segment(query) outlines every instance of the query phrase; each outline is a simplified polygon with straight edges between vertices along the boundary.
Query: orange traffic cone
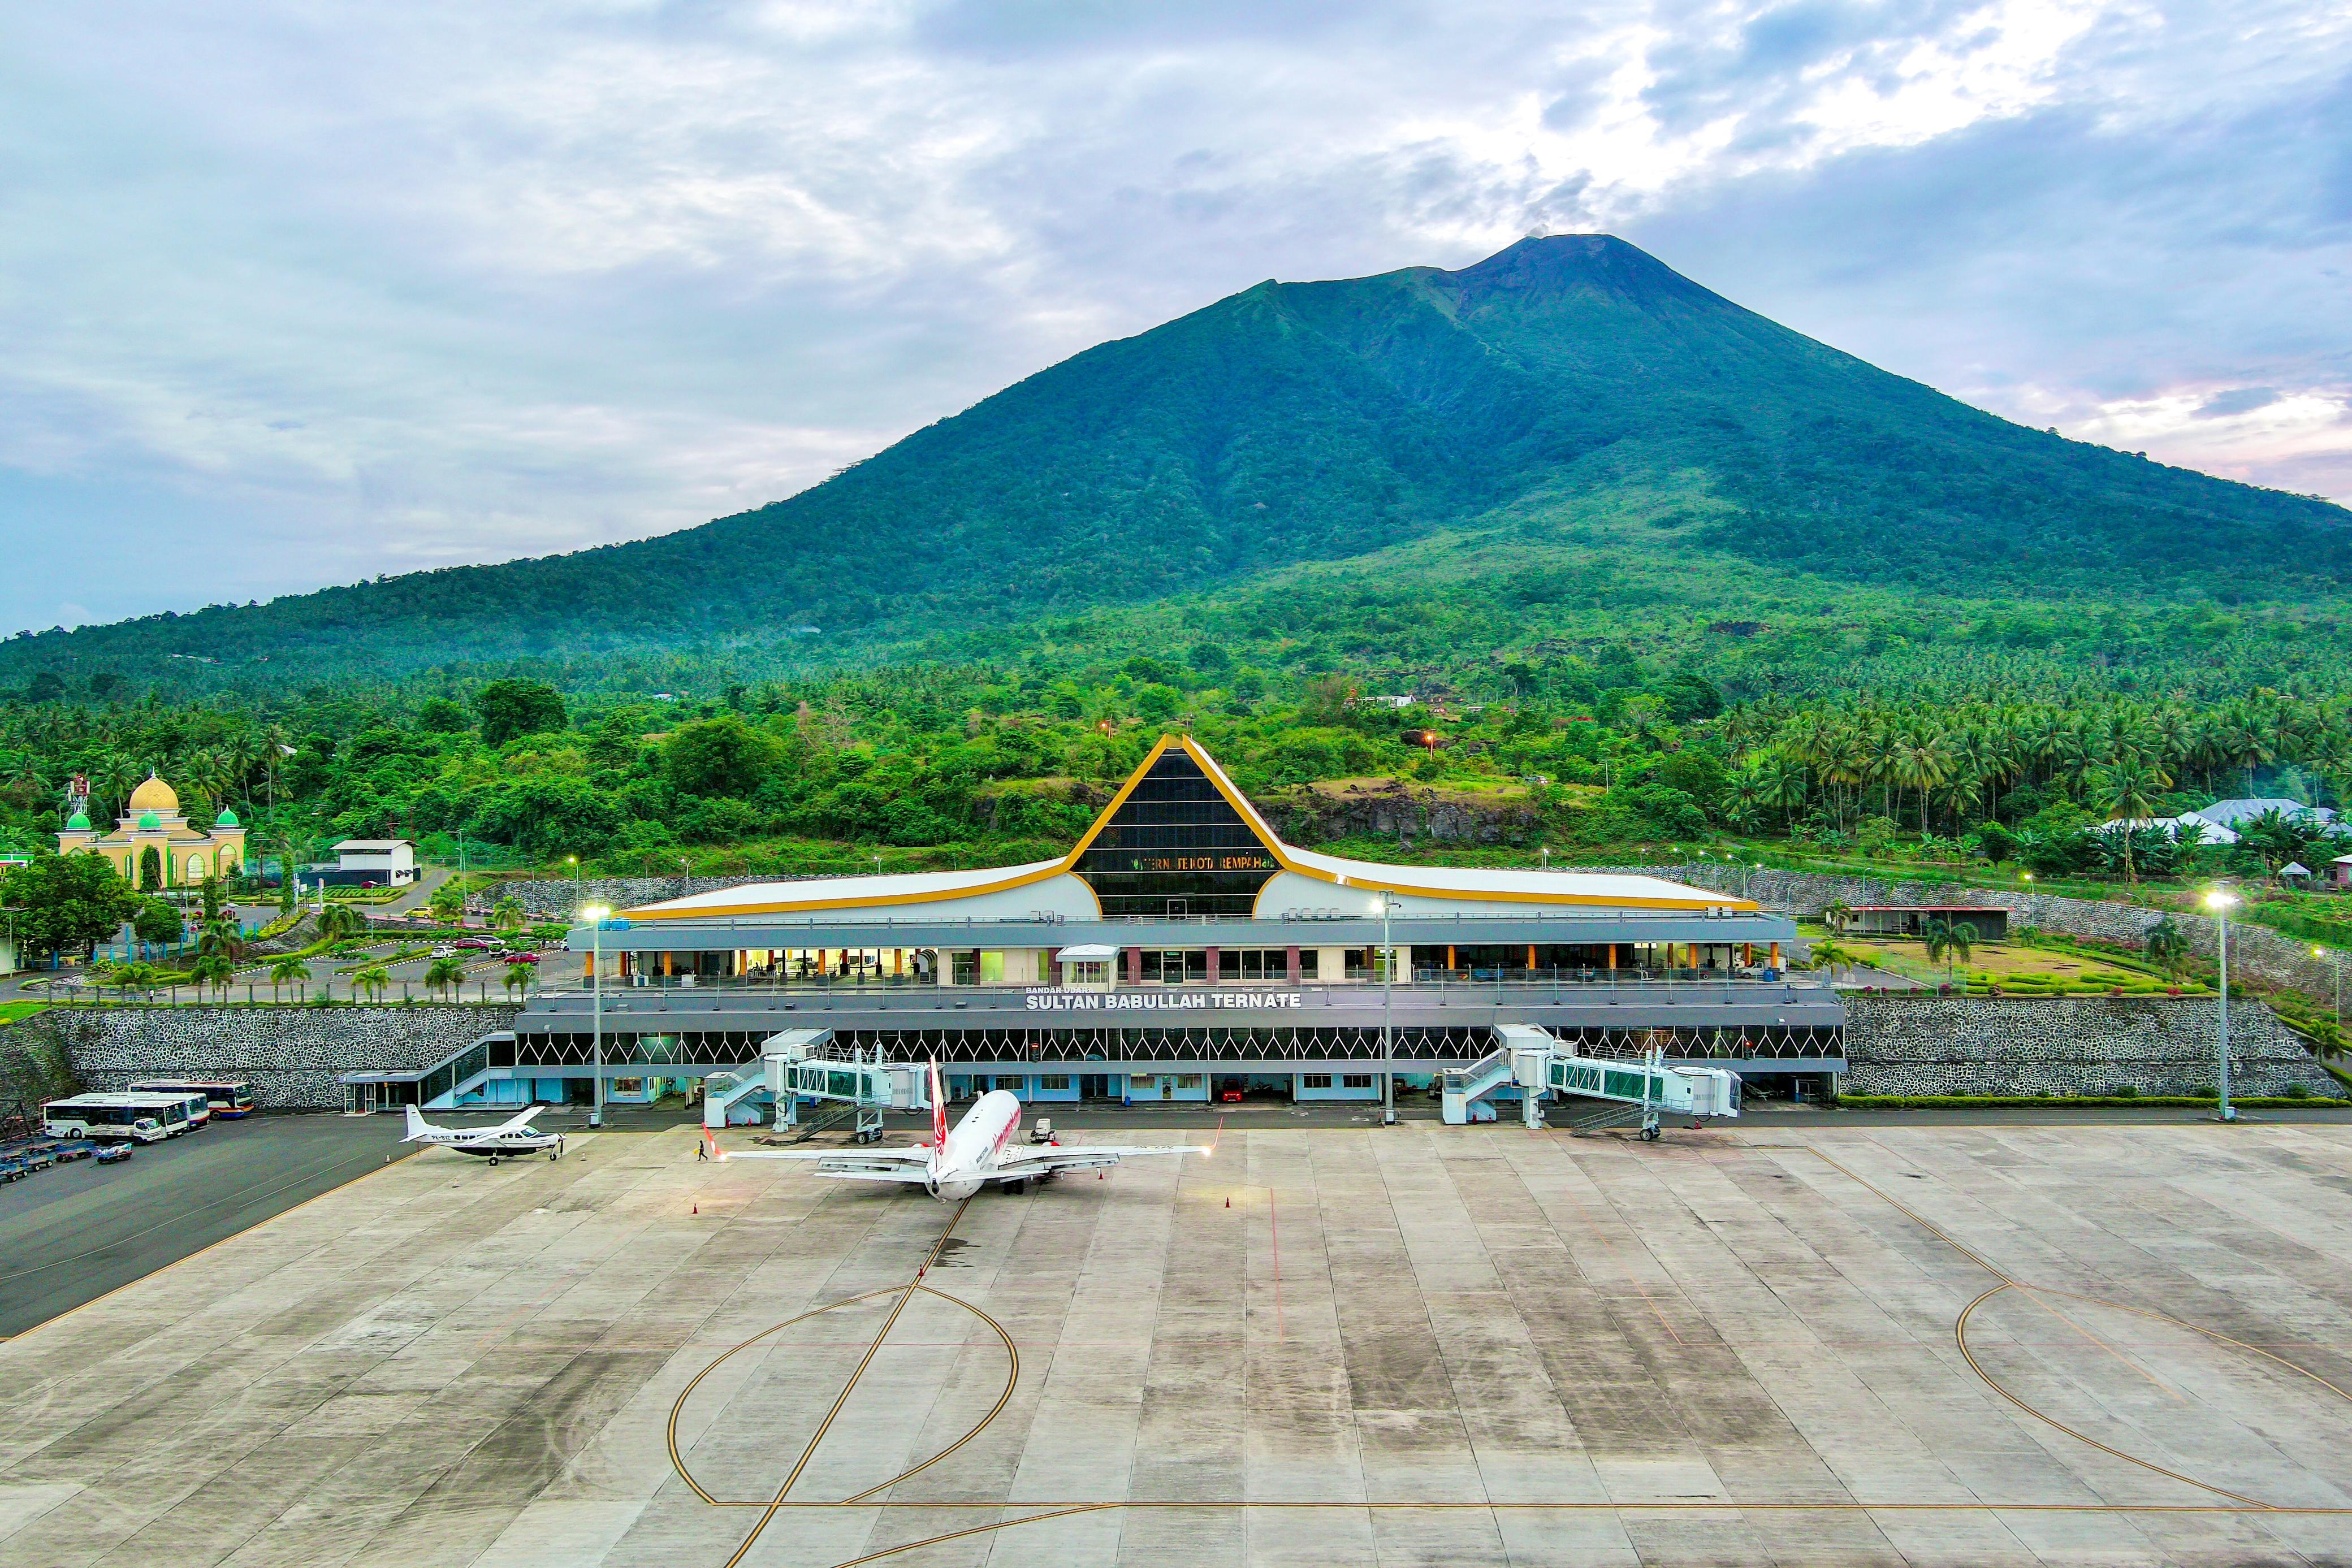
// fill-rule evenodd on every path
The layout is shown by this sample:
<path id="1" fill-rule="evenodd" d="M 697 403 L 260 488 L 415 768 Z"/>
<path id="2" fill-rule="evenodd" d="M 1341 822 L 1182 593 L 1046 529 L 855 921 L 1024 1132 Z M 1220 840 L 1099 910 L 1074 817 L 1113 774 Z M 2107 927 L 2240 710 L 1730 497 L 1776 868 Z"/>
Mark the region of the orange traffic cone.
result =
<path id="1" fill-rule="evenodd" d="M 698 1200 L 693 1205 L 692 1213 L 698 1216 Z"/>

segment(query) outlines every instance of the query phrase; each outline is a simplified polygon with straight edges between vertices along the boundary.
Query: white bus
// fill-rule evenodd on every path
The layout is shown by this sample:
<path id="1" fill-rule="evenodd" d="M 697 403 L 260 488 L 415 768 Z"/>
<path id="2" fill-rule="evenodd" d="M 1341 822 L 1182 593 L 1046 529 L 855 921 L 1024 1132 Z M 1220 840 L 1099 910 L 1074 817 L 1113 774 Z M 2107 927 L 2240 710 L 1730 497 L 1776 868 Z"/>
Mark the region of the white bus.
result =
<path id="1" fill-rule="evenodd" d="M 212 1114 L 209 1093 L 201 1087 L 153 1087 L 142 1082 L 134 1083 L 120 1092 L 127 1097 L 175 1103 L 184 1110 L 187 1131 L 207 1125 Z"/>
<path id="2" fill-rule="evenodd" d="M 214 1118 L 235 1119 L 253 1112 L 257 1102 L 248 1081 L 223 1079 L 136 1079 L 125 1087 L 128 1092 L 201 1092 L 205 1095 L 210 1113 Z"/>
<path id="3" fill-rule="evenodd" d="M 44 1107 L 45 1134 L 51 1137 L 119 1137 L 131 1135 L 128 1130 L 140 1120 L 151 1119 L 159 1124 L 166 1136 L 178 1136 L 191 1130 L 189 1096 L 106 1092 L 86 1094 L 47 1103 Z"/>

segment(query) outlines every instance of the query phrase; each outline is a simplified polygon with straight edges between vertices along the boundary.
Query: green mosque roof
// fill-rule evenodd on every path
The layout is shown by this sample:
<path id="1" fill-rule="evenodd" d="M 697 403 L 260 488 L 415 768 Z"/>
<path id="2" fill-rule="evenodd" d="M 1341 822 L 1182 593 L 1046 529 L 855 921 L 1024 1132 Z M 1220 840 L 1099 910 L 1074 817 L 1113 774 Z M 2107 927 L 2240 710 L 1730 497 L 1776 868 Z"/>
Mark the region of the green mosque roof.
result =
<path id="1" fill-rule="evenodd" d="M 137 826 L 143 831 L 158 831 L 162 825 L 160 816 L 155 812 L 151 810 L 142 814 L 138 820 Z"/>
<path id="2" fill-rule="evenodd" d="M 216 820 L 216 826 L 233 828 L 240 825 L 238 819 L 231 809 L 224 807 Z"/>
<path id="3" fill-rule="evenodd" d="M 90 821 L 86 812 L 78 810 L 70 816 L 67 825 L 68 831 L 88 831 L 91 826 Z"/>

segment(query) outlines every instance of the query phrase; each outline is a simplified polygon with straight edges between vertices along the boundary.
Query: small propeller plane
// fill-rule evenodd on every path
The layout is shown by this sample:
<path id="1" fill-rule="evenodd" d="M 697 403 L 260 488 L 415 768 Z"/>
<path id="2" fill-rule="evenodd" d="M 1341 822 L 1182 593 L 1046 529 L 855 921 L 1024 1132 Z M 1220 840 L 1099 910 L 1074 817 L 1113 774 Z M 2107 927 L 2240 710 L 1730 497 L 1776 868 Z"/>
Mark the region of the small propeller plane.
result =
<path id="1" fill-rule="evenodd" d="M 714 1132 L 705 1131 L 713 1155 L 720 1160 L 755 1158 L 816 1162 L 816 1176 L 845 1179 L 919 1184 L 936 1199 L 960 1202 L 991 1183 L 1010 1184 L 1025 1192 L 1031 1184 L 1073 1169 L 1108 1169 L 1123 1158 L 1210 1154 L 1209 1148 L 1192 1145 L 1073 1145 L 1012 1143 L 1020 1124 L 1021 1103 L 1013 1093 L 1000 1090 L 982 1094 L 950 1130 L 937 1061 L 929 1065 L 932 1134 L 921 1145 L 887 1150 L 718 1151 Z"/>
<path id="2" fill-rule="evenodd" d="M 499 1125 L 479 1128 L 453 1128 L 437 1125 L 425 1120 L 415 1105 L 406 1107 L 407 1134 L 403 1142 L 447 1147 L 465 1155 L 486 1157 L 493 1166 L 501 1159 L 545 1152 L 551 1161 L 561 1158 L 564 1139 L 561 1133 L 533 1131 L 529 1123 L 545 1107 L 533 1105 Z"/>

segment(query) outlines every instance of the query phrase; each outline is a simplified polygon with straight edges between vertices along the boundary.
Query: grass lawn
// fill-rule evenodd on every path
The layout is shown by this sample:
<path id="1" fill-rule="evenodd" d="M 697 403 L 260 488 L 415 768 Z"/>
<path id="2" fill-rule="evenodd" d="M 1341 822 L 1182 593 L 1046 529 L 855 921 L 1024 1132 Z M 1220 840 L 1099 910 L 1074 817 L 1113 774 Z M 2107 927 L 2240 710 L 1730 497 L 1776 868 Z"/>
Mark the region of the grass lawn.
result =
<path id="1" fill-rule="evenodd" d="M 1955 983 L 1964 977 L 1972 992 L 1983 992 L 1994 986 L 2020 994 L 2101 994 L 2119 988 L 2130 993 L 2163 993 L 2171 984 L 2144 969 L 2081 954 L 2012 944 L 1981 942 L 1973 947 L 1966 965 L 1955 965 L 1950 975 Z M 1839 942 L 1862 962 L 1927 984 L 1946 983 L 1946 966 L 1927 960 L 1924 941 L 1850 936 Z M 2184 994 L 2204 994 L 2204 987 L 2190 981 L 2180 986 Z"/>
<path id="2" fill-rule="evenodd" d="M 0 1025 L 14 1023 L 38 1012 L 50 1005 L 47 1001 L 30 1000 L 16 1000 L 0 1003 Z"/>

